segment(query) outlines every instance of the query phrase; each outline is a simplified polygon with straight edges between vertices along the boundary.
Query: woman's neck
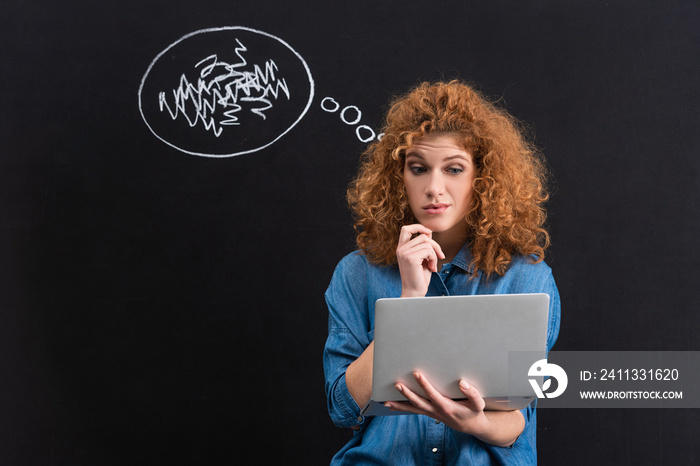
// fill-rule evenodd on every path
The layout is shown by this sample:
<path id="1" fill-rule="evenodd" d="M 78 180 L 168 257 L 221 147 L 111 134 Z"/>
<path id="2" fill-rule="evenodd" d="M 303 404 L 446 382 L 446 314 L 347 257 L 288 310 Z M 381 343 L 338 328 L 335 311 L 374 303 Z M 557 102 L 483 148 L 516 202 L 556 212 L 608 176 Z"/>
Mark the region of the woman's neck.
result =
<path id="1" fill-rule="evenodd" d="M 434 232 L 432 237 L 440 246 L 446 258 L 438 261 L 438 269 L 439 271 L 443 264 L 451 262 L 463 246 L 467 239 L 467 229 L 465 225 L 442 232 Z"/>

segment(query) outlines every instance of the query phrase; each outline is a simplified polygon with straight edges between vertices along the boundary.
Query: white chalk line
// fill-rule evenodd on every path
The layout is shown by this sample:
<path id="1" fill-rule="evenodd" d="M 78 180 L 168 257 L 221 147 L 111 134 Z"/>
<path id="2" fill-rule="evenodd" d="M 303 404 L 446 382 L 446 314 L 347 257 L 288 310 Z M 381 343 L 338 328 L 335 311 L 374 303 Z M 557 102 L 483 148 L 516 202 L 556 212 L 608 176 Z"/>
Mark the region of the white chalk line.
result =
<path id="1" fill-rule="evenodd" d="M 202 29 L 188 34 L 174 42 L 159 54 L 150 64 L 141 81 L 138 94 L 140 113 L 149 130 L 159 139 L 173 148 L 192 155 L 220 158 L 242 155 L 259 151 L 272 145 L 291 130 L 307 113 L 313 100 L 315 90 L 314 81 L 307 63 L 287 42 L 269 33 L 241 26 Z M 147 78 L 156 62 L 172 48 L 181 42 L 197 34 L 233 30 L 240 30 L 262 35 L 278 41 L 293 53 L 303 66 L 309 80 L 309 97 L 303 110 L 294 122 L 272 140 L 256 148 L 227 154 L 212 154 L 188 150 L 177 146 L 156 133 L 147 120 L 142 106 L 143 90 Z M 248 64 L 242 53 L 247 50 L 244 45 L 237 40 L 239 47 L 234 50 L 240 62 L 232 64 L 218 61 L 215 55 L 211 55 L 199 62 L 197 66 L 208 60 L 212 61 L 200 71 L 200 79 L 207 77 L 220 65 L 226 72 L 216 76 L 211 81 L 202 83 L 198 81 L 196 87 L 182 74 L 178 88 L 173 91 L 174 107 L 169 106 L 163 92 L 159 96 L 159 107 L 161 111 L 165 110 L 174 119 L 183 114 L 191 126 L 196 126 L 200 120 L 205 128 L 212 131 L 217 137 L 221 134 L 222 126 L 240 125 L 237 113 L 241 111 L 239 102 L 254 102 L 264 104 L 250 110 L 265 120 L 265 112 L 273 106 L 268 96 L 273 96 L 276 100 L 282 92 L 290 99 L 290 91 L 284 79 L 277 81 L 275 85 L 269 82 L 270 76 L 274 76 L 277 66 L 271 59 L 266 62 L 263 69 L 256 64 L 253 72 L 242 72 L 237 69 Z M 223 107 L 225 119 L 218 122 L 219 126 L 211 120 L 211 114 L 216 110 L 216 105 Z M 194 116 L 189 116 L 185 111 L 187 101 L 191 103 L 195 110 Z M 220 83 L 229 79 L 234 79 L 223 87 L 222 93 Z M 204 93 L 209 95 L 209 101 L 203 98 Z M 254 90 L 260 95 L 252 95 Z M 246 96 L 240 96 L 241 90 Z"/>

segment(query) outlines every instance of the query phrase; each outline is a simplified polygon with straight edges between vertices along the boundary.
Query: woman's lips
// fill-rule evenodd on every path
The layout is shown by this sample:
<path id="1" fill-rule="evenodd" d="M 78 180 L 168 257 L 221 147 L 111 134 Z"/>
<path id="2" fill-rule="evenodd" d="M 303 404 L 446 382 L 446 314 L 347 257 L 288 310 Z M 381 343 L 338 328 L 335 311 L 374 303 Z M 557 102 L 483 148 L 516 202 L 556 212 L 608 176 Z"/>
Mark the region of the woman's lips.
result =
<path id="1" fill-rule="evenodd" d="M 430 204 L 430 205 L 423 207 L 423 209 L 426 213 L 431 214 L 440 214 L 444 212 L 449 206 L 448 204 Z"/>

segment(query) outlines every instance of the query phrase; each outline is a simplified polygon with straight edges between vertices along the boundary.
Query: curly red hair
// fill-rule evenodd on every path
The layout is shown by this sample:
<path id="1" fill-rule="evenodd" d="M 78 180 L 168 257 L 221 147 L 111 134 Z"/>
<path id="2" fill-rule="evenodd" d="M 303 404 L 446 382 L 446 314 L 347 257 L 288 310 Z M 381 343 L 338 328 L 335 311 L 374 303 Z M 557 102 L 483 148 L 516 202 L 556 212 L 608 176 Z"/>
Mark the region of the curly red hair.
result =
<path id="1" fill-rule="evenodd" d="M 355 218 L 358 246 L 374 264 L 387 265 L 395 263 L 399 232 L 402 226 L 416 222 L 408 203 L 403 177 L 406 150 L 410 148 L 414 139 L 433 134 L 452 134 L 473 156 L 476 168 L 472 206 L 466 216 L 473 259 L 474 274 L 481 270 L 488 276 L 493 273 L 504 275 L 514 255 L 530 256 L 535 263 L 543 260 L 551 239 L 544 226 L 546 215 L 544 203 L 549 197 L 546 187 L 546 169 L 541 155 L 525 137 L 521 125 L 506 111 L 497 107 L 468 85 L 457 80 L 446 83 L 423 83 L 406 94 L 395 99 L 387 115 L 383 137 L 369 146 L 363 154 L 358 174 L 348 188 L 348 201 Z"/>

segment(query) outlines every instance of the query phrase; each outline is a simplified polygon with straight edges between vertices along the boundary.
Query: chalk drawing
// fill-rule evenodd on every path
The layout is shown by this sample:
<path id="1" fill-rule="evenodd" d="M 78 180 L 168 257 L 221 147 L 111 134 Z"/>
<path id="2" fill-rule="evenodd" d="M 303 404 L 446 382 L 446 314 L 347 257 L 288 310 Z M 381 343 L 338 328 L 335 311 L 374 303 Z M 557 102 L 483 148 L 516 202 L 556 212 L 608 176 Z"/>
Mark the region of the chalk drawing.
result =
<path id="1" fill-rule="evenodd" d="M 353 126 L 360 122 L 362 118 L 362 111 L 356 106 L 350 105 L 343 108 L 340 112 L 340 118 L 342 122 L 349 126 Z M 363 124 L 356 127 L 355 130 L 356 136 L 361 142 L 366 143 L 373 141 L 375 138 L 381 140 L 383 136 L 381 132 L 378 136 L 371 127 Z M 335 113 L 340 109 L 340 105 L 336 100 L 331 97 L 326 97 L 321 100 L 320 106 L 323 110 L 329 113 Z M 353 119 L 349 118 L 354 115 Z"/>
<path id="2" fill-rule="evenodd" d="M 374 137 L 378 137 L 372 128 L 366 125 L 358 125 L 355 130 L 357 138 L 364 143 L 370 142 L 376 138 Z M 363 131 L 367 133 L 367 136 L 362 136 L 361 134 Z M 380 134 L 378 138 L 380 140 L 382 135 L 384 134 Z"/>
<path id="3" fill-rule="evenodd" d="M 154 135 L 167 144 L 185 153 L 208 157 L 230 157 L 255 152 L 270 146 L 291 130 L 309 110 L 314 94 L 314 82 L 308 66 L 302 57 L 283 40 L 268 33 L 244 27 L 235 26 L 199 30 L 184 36 L 170 45 L 154 59 L 143 76 L 139 90 L 139 107 L 143 120 Z"/>
<path id="4" fill-rule="evenodd" d="M 325 97 L 321 102 L 321 107 L 324 111 L 332 113 L 336 112 L 340 107 L 340 104 L 332 98 L 330 97 Z"/>
<path id="5" fill-rule="evenodd" d="M 347 106 L 341 111 L 340 116 L 341 120 L 346 124 L 351 125 L 351 126 L 357 124 L 361 120 L 362 114 L 360 110 L 355 106 Z M 346 115 L 349 110 L 356 112 L 356 119 L 352 121 L 348 121 Z"/>

